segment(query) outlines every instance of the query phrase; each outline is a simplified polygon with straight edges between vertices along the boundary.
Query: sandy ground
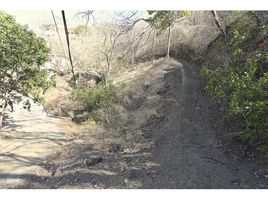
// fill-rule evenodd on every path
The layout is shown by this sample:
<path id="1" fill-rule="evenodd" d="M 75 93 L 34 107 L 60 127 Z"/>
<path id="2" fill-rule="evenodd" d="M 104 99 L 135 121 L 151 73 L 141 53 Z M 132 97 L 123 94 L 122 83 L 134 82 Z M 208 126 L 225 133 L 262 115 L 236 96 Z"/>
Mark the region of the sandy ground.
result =
<path id="1" fill-rule="evenodd" d="M 44 111 L 42 106 L 38 104 L 33 104 L 30 112 L 22 108 L 21 104 L 15 107 L 15 112 L 11 113 L 5 121 L 6 126 L 1 130 L 0 139 L 0 188 L 15 188 L 25 184 L 25 180 L 37 178 L 35 177 L 42 174 L 43 178 L 51 176 L 51 175 L 44 167 L 44 162 L 47 158 L 49 156 L 57 151 L 61 145 L 71 140 L 70 128 L 68 120 L 54 118 L 52 117 L 48 117 Z"/>

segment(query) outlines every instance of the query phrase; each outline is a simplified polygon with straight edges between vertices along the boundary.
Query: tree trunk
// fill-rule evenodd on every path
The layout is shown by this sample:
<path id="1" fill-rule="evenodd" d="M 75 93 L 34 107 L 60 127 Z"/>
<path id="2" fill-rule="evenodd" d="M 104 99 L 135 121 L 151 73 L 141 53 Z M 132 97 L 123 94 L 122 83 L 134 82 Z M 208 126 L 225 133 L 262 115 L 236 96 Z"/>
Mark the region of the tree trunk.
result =
<path id="1" fill-rule="evenodd" d="M 104 75 L 103 78 L 103 82 L 102 80 L 103 86 L 104 87 L 106 88 L 107 86 L 107 75 Z"/>
<path id="2" fill-rule="evenodd" d="M 0 130 L 3 126 L 3 119 L 6 109 L 7 101 L 5 98 L 2 102 L 0 110 Z"/>
<path id="3" fill-rule="evenodd" d="M 168 31 L 168 38 L 167 51 L 167 58 L 171 57 L 170 56 L 170 51 L 171 37 L 171 33 L 172 29 L 171 31 L 171 26 L 169 26 Z"/>
<path id="4" fill-rule="evenodd" d="M 104 80 L 103 84 L 104 82 L 104 87 L 108 86 L 107 85 L 108 79 L 110 74 L 110 70 L 111 64 L 110 65 L 112 55 L 111 54 L 109 55 L 106 53 L 105 52 L 106 62 L 107 67 L 104 74 Z"/>
<path id="5" fill-rule="evenodd" d="M 132 63 L 132 67 L 134 65 L 136 61 L 135 61 L 137 53 L 138 52 L 140 43 L 142 39 L 142 36 L 141 36 L 138 41 L 136 45 L 136 47 L 134 44 L 133 52 Z"/>
<path id="6" fill-rule="evenodd" d="M 69 37 L 68 33 L 68 29 L 65 16 L 65 13 L 62 9 L 62 16 L 64 25 L 66 38 L 67 42 L 68 50 L 69 58 L 71 66 L 71 71 L 73 78 L 74 84 L 76 87 L 76 79 L 74 71 L 74 68 L 71 55 L 70 48 Z"/>
<path id="7" fill-rule="evenodd" d="M 135 51 L 136 53 L 135 48 L 133 48 L 132 53 L 131 63 L 131 67 L 133 67 L 135 63 Z"/>
<path id="8" fill-rule="evenodd" d="M 155 36 L 153 33 L 152 43 L 151 54 L 152 52 L 153 59 L 155 59 L 155 55 L 154 51 L 155 47 Z"/>
<path id="9" fill-rule="evenodd" d="M 3 126 L 3 120 L 6 108 L 5 104 L 6 106 L 5 102 L 2 106 L 0 113 L 0 130 Z"/>
<path id="10" fill-rule="evenodd" d="M 213 17 L 215 23 L 218 29 L 222 35 L 226 38 L 227 38 L 227 35 L 219 20 L 217 13 L 217 11 L 210 11 L 210 12 Z"/>
<path id="11" fill-rule="evenodd" d="M 3 126 L 3 115 L 4 114 L 0 113 L 0 130 Z"/>
<path id="12" fill-rule="evenodd" d="M 131 41 L 134 41 L 134 42 L 132 42 L 131 47 L 131 67 L 133 67 L 135 63 L 135 42 L 134 38 L 136 38 L 134 36 L 133 29 L 131 32 Z"/>

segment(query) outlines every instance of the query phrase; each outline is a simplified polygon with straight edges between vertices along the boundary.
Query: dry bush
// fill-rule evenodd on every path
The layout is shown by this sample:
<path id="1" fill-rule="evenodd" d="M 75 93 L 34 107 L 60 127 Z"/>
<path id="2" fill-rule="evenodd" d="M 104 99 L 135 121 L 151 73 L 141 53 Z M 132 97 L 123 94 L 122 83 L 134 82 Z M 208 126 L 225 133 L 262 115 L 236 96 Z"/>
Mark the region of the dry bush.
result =
<path id="1" fill-rule="evenodd" d="M 71 88 L 68 83 L 67 81 L 64 77 L 56 76 L 55 79 L 56 83 L 56 87 L 51 87 L 45 94 L 45 103 L 44 105 L 48 113 L 56 116 L 65 117 L 72 117 L 72 113 L 73 111 L 82 109 L 82 107 L 80 103 L 76 101 L 73 100 L 71 96 Z"/>

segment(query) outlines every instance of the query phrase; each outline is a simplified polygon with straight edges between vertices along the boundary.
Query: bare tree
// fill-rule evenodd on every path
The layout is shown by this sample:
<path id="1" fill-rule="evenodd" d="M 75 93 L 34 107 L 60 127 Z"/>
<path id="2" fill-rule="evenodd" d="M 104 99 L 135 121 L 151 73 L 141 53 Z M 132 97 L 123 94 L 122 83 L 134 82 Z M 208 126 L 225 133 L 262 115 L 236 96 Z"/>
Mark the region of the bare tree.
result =
<path id="1" fill-rule="evenodd" d="M 119 27 L 115 25 L 111 24 L 113 25 L 107 25 L 105 29 L 102 32 L 103 38 L 103 42 L 101 51 L 105 58 L 106 66 L 104 70 L 104 86 L 107 86 L 107 82 L 108 82 L 111 70 L 112 61 L 114 57 L 115 51 L 120 37 L 124 34 L 125 34 L 125 30 L 123 30 Z"/>
<path id="2" fill-rule="evenodd" d="M 85 21 L 85 27 L 86 25 L 85 33 L 87 32 L 87 28 L 90 20 L 92 17 L 93 22 L 95 22 L 95 18 L 93 14 L 94 12 L 94 10 L 87 10 L 85 11 L 81 11 L 76 14 L 76 16 L 82 16 L 82 19 L 86 20 Z"/>
<path id="3" fill-rule="evenodd" d="M 63 46 L 63 45 L 59 31 L 57 21 L 56 23 L 56 19 L 53 11 L 52 9 L 51 12 L 53 20 L 55 26 L 59 41 L 61 46 L 62 52 L 64 56 L 64 58 L 67 58 L 65 54 L 65 52 Z"/>
<path id="4" fill-rule="evenodd" d="M 169 59 L 170 54 L 171 38 L 172 30 L 172 26 L 173 28 L 174 24 L 180 21 L 185 19 L 185 17 L 187 17 L 191 15 L 191 12 L 187 11 L 148 11 L 148 12 L 150 16 L 148 19 L 149 24 L 157 30 L 158 30 L 158 34 L 159 36 L 162 32 L 167 30 L 168 31 L 167 46 L 167 53 L 166 55 Z"/>
<path id="5" fill-rule="evenodd" d="M 136 55 L 140 47 L 146 45 L 153 31 L 148 22 L 152 19 L 150 19 L 144 18 L 140 16 L 140 11 L 131 11 L 133 12 L 128 12 L 128 15 L 124 14 L 124 12 L 117 12 L 116 14 L 118 19 L 116 19 L 116 23 L 124 30 L 128 38 L 129 36 L 128 46 L 127 51 L 126 49 L 125 54 L 129 54 L 130 52 L 131 61 L 131 65 L 135 64 L 135 61 Z"/>
<path id="6" fill-rule="evenodd" d="M 210 12 L 213 17 L 215 23 L 218 29 L 222 35 L 226 38 L 227 38 L 227 35 L 221 23 L 220 23 L 218 15 L 216 10 L 212 10 L 214 11 L 210 11 Z"/>
<path id="7" fill-rule="evenodd" d="M 140 27 L 141 30 L 139 30 L 133 29 L 131 32 L 131 36 L 132 36 L 130 41 L 129 42 L 129 47 L 126 52 L 127 55 L 130 51 L 131 53 L 131 65 L 134 65 L 135 63 L 136 56 L 139 49 L 140 48 L 148 44 L 148 41 L 153 31 L 153 29 L 148 25 Z"/>
<path id="8" fill-rule="evenodd" d="M 172 28 L 170 25 L 168 28 L 168 38 L 167 51 L 167 58 L 171 57 L 170 56 L 170 51 L 171 37 L 171 32 Z"/>

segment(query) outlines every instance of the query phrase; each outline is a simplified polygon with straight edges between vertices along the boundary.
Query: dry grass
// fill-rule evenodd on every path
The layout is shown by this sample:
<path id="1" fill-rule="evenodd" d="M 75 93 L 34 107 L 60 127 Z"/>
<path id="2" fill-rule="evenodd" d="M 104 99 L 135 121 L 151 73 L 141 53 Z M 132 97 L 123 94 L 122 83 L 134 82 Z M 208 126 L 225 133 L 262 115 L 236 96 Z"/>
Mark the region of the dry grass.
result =
<path id="1" fill-rule="evenodd" d="M 145 74 L 152 68 L 154 64 L 160 61 L 162 59 L 158 59 L 158 60 L 149 61 L 135 65 L 134 67 L 129 69 L 125 69 L 113 75 L 112 75 L 111 79 L 114 84 L 119 84 L 128 83 L 140 78 Z"/>
<path id="2" fill-rule="evenodd" d="M 48 90 L 45 95 L 45 103 L 44 105 L 49 113 L 58 116 L 68 117 L 68 112 L 74 110 L 79 109 L 80 106 L 79 103 L 74 101 L 71 97 L 71 88 L 66 80 L 68 78 L 64 77 L 56 76 L 56 87 L 53 87 Z"/>

